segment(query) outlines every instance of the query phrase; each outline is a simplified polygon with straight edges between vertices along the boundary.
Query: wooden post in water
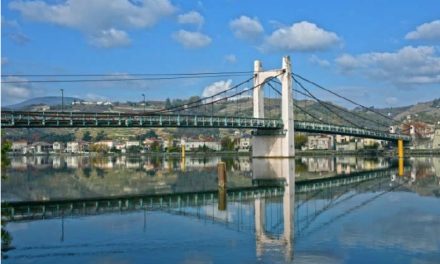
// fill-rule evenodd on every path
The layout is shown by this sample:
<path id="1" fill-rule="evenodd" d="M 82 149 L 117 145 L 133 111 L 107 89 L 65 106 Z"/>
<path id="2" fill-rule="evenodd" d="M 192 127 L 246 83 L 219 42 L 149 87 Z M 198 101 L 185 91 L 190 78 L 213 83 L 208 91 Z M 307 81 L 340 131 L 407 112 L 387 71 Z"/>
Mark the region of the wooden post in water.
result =
<path id="1" fill-rule="evenodd" d="M 227 195 L 226 188 L 220 187 L 218 189 L 218 210 L 221 211 L 225 211 L 227 208 Z"/>
<path id="2" fill-rule="evenodd" d="M 226 191 L 227 181 L 226 166 L 225 162 L 219 162 L 217 167 L 218 175 L 218 210 L 222 211 L 226 210 L 227 204 L 227 196 Z"/>
<path id="3" fill-rule="evenodd" d="M 218 186 L 224 188 L 226 188 L 227 180 L 226 170 L 226 166 L 225 162 L 219 162 L 217 167 L 218 171 Z"/>

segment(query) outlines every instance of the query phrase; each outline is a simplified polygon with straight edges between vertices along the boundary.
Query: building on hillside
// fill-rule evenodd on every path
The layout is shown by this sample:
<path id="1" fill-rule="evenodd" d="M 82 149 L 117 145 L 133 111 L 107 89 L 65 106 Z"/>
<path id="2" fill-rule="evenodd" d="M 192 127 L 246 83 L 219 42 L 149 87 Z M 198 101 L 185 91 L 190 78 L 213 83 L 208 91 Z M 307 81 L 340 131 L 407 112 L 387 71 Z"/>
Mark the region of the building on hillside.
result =
<path id="1" fill-rule="evenodd" d="M 14 154 L 26 154 L 28 151 L 28 145 L 27 141 L 14 141 L 13 143 L 12 141 L 11 152 Z"/>
<path id="2" fill-rule="evenodd" d="M 202 149 L 207 149 L 216 151 L 220 151 L 221 149 L 221 143 L 212 138 L 205 138 L 201 139 L 187 139 L 182 141 L 183 143 L 181 144 L 185 144 L 185 149 L 188 151 L 196 151 Z"/>
<path id="3" fill-rule="evenodd" d="M 340 145 L 340 143 L 345 144 L 343 143 L 355 142 L 354 137 L 345 135 L 336 135 L 335 138 L 335 143 L 339 143 Z"/>
<path id="4" fill-rule="evenodd" d="M 163 141 L 157 138 L 147 138 L 142 142 L 145 147 L 148 151 L 154 151 L 161 150 L 163 145 Z"/>
<path id="5" fill-rule="evenodd" d="M 115 142 L 114 144 L 114 148 L 117 150 L 122 152 L 123 153 L 127 152 L 126 151 L 126 144 L 122 142 Z"/>
<path id="6" fill-rule="evenodd" d="M 328 135 L 309 135 L 307 139 L 307 148 L 310 150 L 326 150 L 333 149 L 333 137 Z"/>
<path id="7" fill-rule="evenodd" d="M 52 144 L 45 142 L 36 142 L 31 145 L 31 147 L 32 153 L 37 154 L 48 154 L 48 153 L 53 151 L 53 147 Z"/>
<path id="8" fill-rule="evenodd" d="M 64 151 L 64 143 L 60 142 L 55 142 L 52 144 L 52 148 L 55 153 L 60 153 Z"/>
<path id="9" fill-rule="evenodd" d="M 242 135 L 236 139 L 235 144 L 235 149 L 239 151 L 249 151 L 251 148 L 251 139 L 253 137 L 249 134 L 244 134 Z"/>
<path id="10" fill-rule="evenodd" d="M 383 141 L 381 140 L 365 138 L 363 138 L 360 140 L 361 144 L 357 146 L 359 147 L 357 148 L 370 149 L 383 149 Z"/>
<path id="11" fill-rule="evenodd" d="M 65 152 L 73 154 L 81 152 L 80 151 L 79 143 L 75 142 L 71 141 L 73 142 L 67 142 Z"/>
<path id="12" fill-rule="evenodd" d="M 440 128 L 437 128 L 434 133 L 433 140 L 432 148 L 436 149 L 440 149 Z"/>
<path id="13" fill-rule="evenodd" d="M 163 143 L 163 147 L 166 152 L 169 148 L 180 148 L 181 146 L 181 140 L 175 139 L 171 139 L 173 140 L 164 140 Z"/>
<path id="14" fill-rule="evenodd" d="M 108 147 L 108 149 L 110 149 L 114 147 L 115 143 L 114 141 L 110 140 L 102 140 L 97 142 L 94 144 L 99 145 L 104 145 Z"/>

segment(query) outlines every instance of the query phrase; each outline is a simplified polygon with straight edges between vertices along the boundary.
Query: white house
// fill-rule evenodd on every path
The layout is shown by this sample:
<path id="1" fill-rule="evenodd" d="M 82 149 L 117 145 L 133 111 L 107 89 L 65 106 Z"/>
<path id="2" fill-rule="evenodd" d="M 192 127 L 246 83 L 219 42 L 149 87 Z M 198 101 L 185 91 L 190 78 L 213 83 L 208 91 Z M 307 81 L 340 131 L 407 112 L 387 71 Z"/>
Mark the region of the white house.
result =
<path id="1" fill-rule="evenodd" d="M 45 142 L 36 142 L 32 144 L 31 147 L 32 148 L 34 153 L 37 154 L 45 154 L 51 152 L 53 150 L 52 145 L 52 144 Z"/>
<path id="2" fill-rule="evenodd" d="M 63 151 L 64 147 L 64 144 L 61 142 L 54 142 L 52 145 L 53 151 L 58 153 Z"/>
<path id="3" fill-rule="evenodd" d="M 12 142 L 11 150 L 13 153 L 22 154 L 26 154 L 28 150 L 28 145 L 27 141 L 14 141 L 16 142 Z"/>
<path id="4" fill-rule="evenodd" d="M 80 149 L 79 147 L 79 143 L 77 142 L 68 142 L 66 146 L 66 152 L 69 153 L 79 153 Z"/>
<path id="5" fill-rule="evenodd" d="M 308 149 L 313 150 L 325 150 L 332 149 L 333 145 L 333 137 L 328 135 L 311 135 L 313 136 L 308 136 L 307 141 L 307 145 Z"/>
<path id="6" fill-rule="evenodd" d="M 212 139 L 202 139 L 204 140 L 196 139 L 185 139 L 187 140 L 182 140 L 182 144 L 186 145 L 185 146 L 185 149 L 189 151 L 195 151 L 201 148 L 205 147 L 212 150 L 216 151 L 220 151 L 221 149 L 221 143 Z"/>

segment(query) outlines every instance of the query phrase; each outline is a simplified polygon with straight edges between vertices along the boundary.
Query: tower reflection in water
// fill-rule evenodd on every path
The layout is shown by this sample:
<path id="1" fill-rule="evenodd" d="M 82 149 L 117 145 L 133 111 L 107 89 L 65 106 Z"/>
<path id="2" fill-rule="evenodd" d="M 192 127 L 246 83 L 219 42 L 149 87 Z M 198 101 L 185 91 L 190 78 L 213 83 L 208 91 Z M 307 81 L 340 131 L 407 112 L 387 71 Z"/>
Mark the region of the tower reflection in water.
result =
<path id="1" fill-rule="evenodd" d="M 269 250 L 284 252 L 284 257 L 286 262 L 293 260 L 294 223 L 295 188 L 295 160 L 284 158 L 282 159 L 253 159 L 253 178 L 256 183 L 263 185 L 268 183 L 273 184 L 277 182 L 284 184 L 284 190 L 282 206 L 282 219 L 279 219 L 282 223 L 284 227 L 282 233 L 272 234 L 265 229 L 266 213 L 266 198 L 259 197 L 255 199 L 255 223 L 256 245 L 256 254 L 259 259 Z"/>

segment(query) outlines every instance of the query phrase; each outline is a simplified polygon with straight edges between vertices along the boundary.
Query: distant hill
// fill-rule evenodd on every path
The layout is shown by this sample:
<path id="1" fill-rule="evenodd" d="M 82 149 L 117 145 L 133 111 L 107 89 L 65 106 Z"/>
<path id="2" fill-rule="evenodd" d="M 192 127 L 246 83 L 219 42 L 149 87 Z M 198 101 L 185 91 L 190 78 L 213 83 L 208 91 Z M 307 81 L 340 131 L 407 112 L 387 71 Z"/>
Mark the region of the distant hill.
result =
<path id="1" fill-rule="evenodd" d="M 61 105 L 62 98 L 59 96 L 48 96 L 46 97 L 38 97 L 27 100 L 20 103 L 15 104 L 6 106 L 2 106 L 2 109 L 19 110 L 23 110 L 31 106 L 38 105 L 45 105 L 52 106 Z M 67 105 L 71 105 L 73 101 L 82 101 L 84 100 L 72 97 L 64 97 L 64 104 Z"/>

